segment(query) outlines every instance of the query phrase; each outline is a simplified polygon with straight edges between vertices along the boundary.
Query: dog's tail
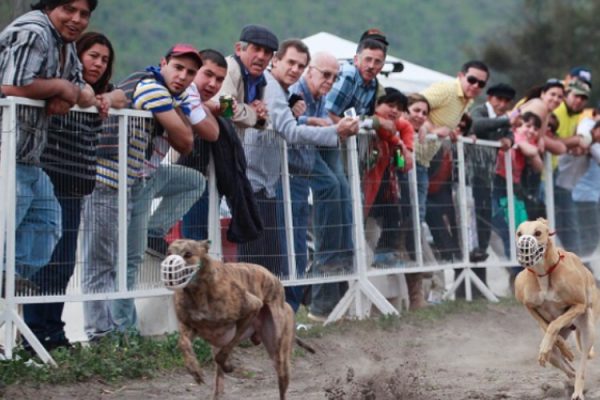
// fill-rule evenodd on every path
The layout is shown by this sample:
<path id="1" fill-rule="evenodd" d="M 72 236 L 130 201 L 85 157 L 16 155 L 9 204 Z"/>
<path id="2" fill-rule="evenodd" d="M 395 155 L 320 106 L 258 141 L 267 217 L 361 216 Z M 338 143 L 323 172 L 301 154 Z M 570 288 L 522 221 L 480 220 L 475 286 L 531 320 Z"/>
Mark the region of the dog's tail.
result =
<path id="1" fill-rule="evenodd" d="M 301 347 L 307 351 L 312 354 L 314 354 L 316 353 L 315 349 L 299 337 L 296 337 L 295 339 L 297 344 Z"/>

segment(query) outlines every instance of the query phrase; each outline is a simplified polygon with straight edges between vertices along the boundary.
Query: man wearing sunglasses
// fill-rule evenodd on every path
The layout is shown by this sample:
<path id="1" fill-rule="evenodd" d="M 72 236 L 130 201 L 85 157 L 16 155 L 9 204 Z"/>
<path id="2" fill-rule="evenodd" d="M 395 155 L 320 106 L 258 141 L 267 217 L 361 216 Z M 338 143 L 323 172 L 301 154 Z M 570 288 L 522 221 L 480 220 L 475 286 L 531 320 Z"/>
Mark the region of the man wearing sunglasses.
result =
<path id="1" fill-rule="evenodd" d="M 486 85 L 489 78 L 489 71 L 487 66 L 481 61 L 473 60 L 464 64 L 455 81 L 435 83 L 423 91 L 422 93 L 427 99 L 431 107 L 429 118 L 432 125 L 431 131 L 436 133 L 440 136 L 453 136 L 453 132 L 459 123 L 463 114 L 464 114 L 472 102 L 481 92 Z"/>

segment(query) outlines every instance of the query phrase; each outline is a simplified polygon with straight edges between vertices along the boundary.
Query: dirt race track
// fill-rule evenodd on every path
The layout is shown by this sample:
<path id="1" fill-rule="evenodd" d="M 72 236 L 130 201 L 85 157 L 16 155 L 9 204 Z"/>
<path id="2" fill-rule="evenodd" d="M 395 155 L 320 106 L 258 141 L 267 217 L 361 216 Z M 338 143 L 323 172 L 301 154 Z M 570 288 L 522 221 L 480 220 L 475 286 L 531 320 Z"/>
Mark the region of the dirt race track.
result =
<path id="1" fill-rule="evenodd" d="M 293 360 L 291 384 L 288 393 L 288 400 L 381 400 L 386 399 L 453 400 L 468 399 L 489 400 L 512 399 L 568 399 L 571 394 L 566 392 L 564 376 L 552 367 L 542 368 L 537 363 L 537 351 L 542 335 L 532 319 L 521 306 L 511 303 L 494 304 L 480 303 L 464 312 L 454 312 L 434 320 L 411 318 L 386 324 L 345 322 L 320 336 L 305 339 L 316 348 L 317 354 L 296 354 Z M 90 400 L 137 399 L 141 400 L 162 399 L 211 399 L 212 367 L 206 367 L 206 378 L 210 385 L 198 386 L 184 370 L 149 380 L 129 381 L 113 385 L 97 382 L 66 386 L 9 387 L 5 394 L 7 399 L 82 399 Z M 278 399 L 276 379 L 269 360 L 261 347 L 236 349 L 234 360 L 235 372 L 227 376 L 224 399 L 240 399 L 247 400 Z M 588 364 L 586 400 L 600 400 L 600 360 L 594 359 Z"/>

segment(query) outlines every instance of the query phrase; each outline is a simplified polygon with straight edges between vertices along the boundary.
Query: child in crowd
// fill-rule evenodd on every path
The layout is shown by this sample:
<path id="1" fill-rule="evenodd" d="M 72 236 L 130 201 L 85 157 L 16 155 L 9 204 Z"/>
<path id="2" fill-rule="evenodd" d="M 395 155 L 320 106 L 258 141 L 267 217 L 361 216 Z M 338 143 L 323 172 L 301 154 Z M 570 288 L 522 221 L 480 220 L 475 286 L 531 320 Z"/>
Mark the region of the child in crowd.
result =
<path id="1" fill-rule="evenodd" d="M 521 124 L 514 128 L 514 144 L 510 150 L 510 155 L 512 170 L 512 176 L 514 192 L 515 226 L 517 226 L 527 218 L 521 187 L 521 177 L 526 166 L 530 166 L 535 171 L 540 173 L 543 168 L 543 161 L 540 155 L 544 150 L 544 139 L 540 136 L 542 123 L 540 117 L 531 112 L 525 112 L 521 117 Z M 505 160 L 505 150 L 499 150 L 496 165 L 496 173 L 493 184 L 492 201 L 493 227 L 503 240 L 505 255 L 510 257 L 510 245 L 508 223 L 507 174 Z"/>

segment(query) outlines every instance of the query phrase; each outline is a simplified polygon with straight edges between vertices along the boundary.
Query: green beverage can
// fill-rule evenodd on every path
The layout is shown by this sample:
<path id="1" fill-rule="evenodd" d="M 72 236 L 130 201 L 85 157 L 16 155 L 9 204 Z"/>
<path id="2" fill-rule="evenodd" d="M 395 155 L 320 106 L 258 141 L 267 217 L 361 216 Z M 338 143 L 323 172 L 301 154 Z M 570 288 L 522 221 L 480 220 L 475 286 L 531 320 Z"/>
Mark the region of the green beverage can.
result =
<path id="1" fill-rule="evenodd" d="M 397 149 L 394 155 L 394 162 L 396 167 L 401 169 L 404 168 L 405 164 L 405 160 L 400 149 Z"/>
<path id="2" fill-rule="evenodd" d="M 233 117 L 233 103 L 234 101 L 232 96 L 230 95 L 223 95 L 219 97 L 220 109 L 220 114 L 225 118 L 229 118 Z"/>

